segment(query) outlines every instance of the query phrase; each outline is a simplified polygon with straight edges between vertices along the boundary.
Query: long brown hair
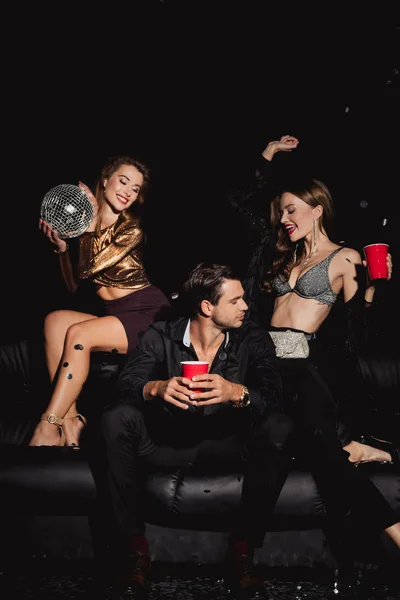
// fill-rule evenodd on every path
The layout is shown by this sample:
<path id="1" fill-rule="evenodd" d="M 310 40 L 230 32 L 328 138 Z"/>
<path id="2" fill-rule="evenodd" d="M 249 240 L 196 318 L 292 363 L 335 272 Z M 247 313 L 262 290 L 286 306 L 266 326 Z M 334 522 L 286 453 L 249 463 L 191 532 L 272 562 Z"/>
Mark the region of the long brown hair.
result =
<path id="1" fill-rule="evenodd" d="M 126 155 L 109 157 L 104 164 L 99 178 L 95 186 L 94 194 L 98 202 L 98 214 L 99 216 L 96 227 L 96 233 L 99 234 L 101 227 L 101 216 L 103 207 L 105 203 L 104 184 L 104 179 L 108 179 L 123 165 L 129 165 L 135 167 L 143 176 L 143 182 L 136 201 L 128 208 L 121 213 L 121 220 L 128 221 L 135 219 L 140 221 L 142 213 L 142 207 L 149 189 L 150 183 L 150 168 L 140 160 L 132 156 Z"/>
<path id="2" fill-rule="evenodd" d="M 279 274 L 284 280 L 288 280 L 291 270 L 301 262 L 305 250 L 304 239 L 292 244 L 281 223 L 280 203 L 283 193 L 287 192 L 294 195 L 312 207 L 321 206 L 324 208 L 321 216 L 317 222 L 319 230 L 325 232 L 331 240 L 334 233 L 334 215 L 332 197 L 326 185 L 317 179 L 310 178 L 291 182 L 271 201 L 271 222 L 272 232 L 275 242 L 275 256 L 271 268 L 265 273 L 264 289 L 268 292 L 272 292 L 272 280 Z"/>

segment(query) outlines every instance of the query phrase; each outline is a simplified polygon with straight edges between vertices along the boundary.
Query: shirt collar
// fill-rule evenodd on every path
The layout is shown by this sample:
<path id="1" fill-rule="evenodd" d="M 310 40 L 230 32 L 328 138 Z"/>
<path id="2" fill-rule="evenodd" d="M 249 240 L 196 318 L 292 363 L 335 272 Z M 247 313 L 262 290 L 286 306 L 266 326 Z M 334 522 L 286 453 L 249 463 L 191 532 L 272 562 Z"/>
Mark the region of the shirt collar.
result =
<path id="1" fill-rule="evenodd" d="M 188 321 L 183 337 L 183 343 L 186 347 L 190 347 L 191 343 L 190 336 L 190 327 L 191 319 L 188 319 Z M 229 331 L 225 331 L 225 338 L 224 345 L 225 349 L 229 342 Z"/>

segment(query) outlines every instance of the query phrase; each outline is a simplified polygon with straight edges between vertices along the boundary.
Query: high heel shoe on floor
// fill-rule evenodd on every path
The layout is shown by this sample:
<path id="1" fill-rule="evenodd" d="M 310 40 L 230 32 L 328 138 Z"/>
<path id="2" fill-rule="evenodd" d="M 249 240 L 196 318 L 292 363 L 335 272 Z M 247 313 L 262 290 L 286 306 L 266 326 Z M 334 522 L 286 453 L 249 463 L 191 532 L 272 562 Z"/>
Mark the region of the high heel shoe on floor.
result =
<path id="1" fill-rule="evenodd" d="M 63 420 L 63 421 L 73 419 L 78 419 L 83 425 L 82 432 L 85 427 L 86 427 L 87 423 L 87 419 L 80 413 L 76 412 L 76 413 L 70 416 L 65 416 Z M 70 444 L 70 446 L 77 450 L 80 448 L 79 444 Z M 66 442 L 65 439 L 65 434 L 63 431 L 62 434 L 64 437 L 64 445 L 63 443 L 64 446 Z"/>
<path id="2" fill-rule="evenodd" d="M 387 440 L 381 439 L 376 437 L 369 434 L 365 434 L 360 437 L 357 441 L 360 443 L 379 449 L 390 454 L 392 460 L 387 464 L 391 464 L 399 466 L 400 464 L 400 450 L 394 443 Z M 385 464 L 387 462 L 382 460 L 381 464 Z"/>

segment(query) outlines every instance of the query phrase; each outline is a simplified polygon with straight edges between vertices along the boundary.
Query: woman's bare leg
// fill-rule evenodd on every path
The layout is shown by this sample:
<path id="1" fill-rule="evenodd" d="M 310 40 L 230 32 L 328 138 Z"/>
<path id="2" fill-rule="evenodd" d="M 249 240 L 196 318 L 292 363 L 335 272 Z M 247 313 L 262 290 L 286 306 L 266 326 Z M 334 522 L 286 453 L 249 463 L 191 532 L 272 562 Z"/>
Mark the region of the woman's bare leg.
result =
<path id="1" fill-rule="evenodd" d="M 96 317 L 77 323 L 72 324 L 68 329 L 60 364 L 60 370 L 57 375 L 53 392 L 50 402 L 44 413 L 45 415 L 54 414 L 59 418 L 64 418 L 75 402 L 88 376 L 90 367 L 90 352 L 95 351 L 109 351 L 116 350 L 124 355 L 127 351 L 127 337 L 121 322 L 115 316 Z M 59 432 L 56 426 L 49 423 L 45 420 L 41 420 L 37 426 L 29 445 L 59 445 Z M 78 431 L 83 427 L 78 419 L 69 419 L 63 423 L 64 434 L 68 437 L 67 443 L 78 443 Z"/>
<path id="2" fill-rule="evenodd" d="M 68 329 L 73 325 L 77 323 L 95 318 L 92 314 L 79 312 L 71 310 L 58 310 L 50 313 L 46 316 L 44 324 L 44 341 L 46 364 L 50 380 L 53 384 L 63 353 L 66 336 Z M 71 417 L 77 414 L 77 408 L 75 401 L 65 417 Z M 80 422 L 79 430 L 83 429 L 84 424 Z M 64 429 L 69 429 L 66 423 Z"/>
<path id="3" fill-rule="evenodd" d="M 68 329 L 73 325 L 96 317 L 94 315 L 71 310 L 58 310 L 50 313 L 46 316 L 44 323 L 44 341 L 46 364 L 51 383 L 53 381 L 57 372 L 64 349 L 64 345 Z"/>
<path id="4" fill-rule="evenodd" d="M 391 462 L 392 458 L 390 454 L 380 449 L 375 448 L 371 446 L 354 441 L 351 441 L 348 445 L 343 448 L 350 454 L 348 460 L 353 463 L 358 464 L 364 462 Z"/>

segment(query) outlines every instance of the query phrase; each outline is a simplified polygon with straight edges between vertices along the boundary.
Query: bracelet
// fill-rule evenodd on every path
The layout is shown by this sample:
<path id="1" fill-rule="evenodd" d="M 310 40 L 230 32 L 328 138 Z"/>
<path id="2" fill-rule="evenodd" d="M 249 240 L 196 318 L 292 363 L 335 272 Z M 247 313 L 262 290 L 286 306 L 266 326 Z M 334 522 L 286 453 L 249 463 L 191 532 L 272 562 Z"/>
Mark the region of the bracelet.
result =
<path id="1" fill-rule="evenodd" d="M 66 242 L 66 247 L 64 251 L 56 250 L 58 249 L 53 249 L 53 252 L 60 255 L 61 254 L 65 254 L 69 248 L 68 242 L 67 244 Z"/>

